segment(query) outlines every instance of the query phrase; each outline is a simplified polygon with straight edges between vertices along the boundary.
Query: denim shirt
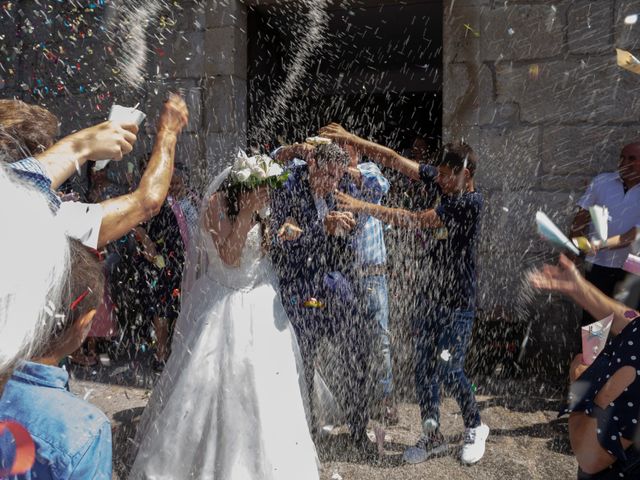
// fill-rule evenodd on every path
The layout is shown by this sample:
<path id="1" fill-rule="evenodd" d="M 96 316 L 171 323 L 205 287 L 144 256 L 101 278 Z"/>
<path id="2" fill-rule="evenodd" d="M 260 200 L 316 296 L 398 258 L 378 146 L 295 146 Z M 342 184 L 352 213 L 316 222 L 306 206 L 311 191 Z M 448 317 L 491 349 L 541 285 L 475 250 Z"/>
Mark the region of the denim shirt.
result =
<path id="1" fill-rule="evenodd" d="M 5 387 L 0 402 L 0 420 L 12 420 L 27 428 L 36 446 L 36 461 L 30 472 L 10 478 L 24 480 L 73 479 L 91 479 L 110 480 L 112 476 L 112 443 L 110 421 L 98 408 L 72 394 L 68 389 L 69 375 L 64 369 L 31 362 L 26 362 L 15 371 Z M 10 435 L 0 436 L 0 466 L 7 467 L 13 462 L 15 452 Z"/>

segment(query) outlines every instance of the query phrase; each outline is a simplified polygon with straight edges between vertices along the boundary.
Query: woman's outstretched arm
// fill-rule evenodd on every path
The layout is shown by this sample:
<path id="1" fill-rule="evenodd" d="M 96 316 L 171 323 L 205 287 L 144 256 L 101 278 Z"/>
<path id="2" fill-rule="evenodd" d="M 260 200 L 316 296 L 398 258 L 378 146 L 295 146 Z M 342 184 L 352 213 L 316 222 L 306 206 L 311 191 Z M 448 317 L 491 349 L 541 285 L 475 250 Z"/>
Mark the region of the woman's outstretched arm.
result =
<path id="1" fill-rule="evenodd" d="M 529 281 L 536 288 L 558 292 L 570 297 L 573 301 L 591 314 L 595 319 L 602 319 L 612 314 L 614 318 L 611 330 L 614 334 L 619 334 L 636 315 L 627 314 L 633 309 L 607 296 L 584 278 L 573 263 L 565 256 L 561 254 L 558 266 L 546 265 L 541 269 L 533 272 L 529 275 Z"/>

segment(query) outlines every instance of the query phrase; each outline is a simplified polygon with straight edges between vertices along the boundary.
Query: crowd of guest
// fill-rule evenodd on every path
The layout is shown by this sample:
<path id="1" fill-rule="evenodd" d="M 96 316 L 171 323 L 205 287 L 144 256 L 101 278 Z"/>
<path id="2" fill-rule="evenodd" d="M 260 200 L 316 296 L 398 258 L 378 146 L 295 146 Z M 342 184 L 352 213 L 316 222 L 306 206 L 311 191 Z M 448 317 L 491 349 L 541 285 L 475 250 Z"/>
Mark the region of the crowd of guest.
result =
<path id="1" fill-rule="evenodd" d="M 181 308 L 183 267 L 200 219 L 201 198 L 188 189 L 188 172 L 174 161 L 176 145 L 189 116 L 182 98 L 172 94 L 159 115 L 152 153 L 138 163 L 142 172 L 136 180 L 129 169 L 116 190 L 109 171 L 95 169 L 94 159 L 121 159 L 132 152 L 140 130 L 135 124 L 104 122 L 58 140 L 58 119 L 44 108 L 14 100 L 0 100 L 0 199 L 12 208 L 0 209 L 0 221 L 6 232 L 0 244 L 0 261 L 4 266 L 0 280 L 0 475 L 22 478 L 112 478 L 111 426 L 107 417 L 94 406 L 70 393 L 66 360 L 86 367 L 151 350 L 153 370 L 162 371 L 171 353 L 172 330 Z M 337 349 L 344 375 L 335 394 L 357 449 L 368 450 L 367 426 L 372 418 L 384 426 L 399 421 L 394 396 L 392 314 L 394 300 L 389 285 L 411 283 L 414 300 L 402 314 L 410 317 L 415 345 L 415 388 L 420 409 L 422 436 L 402 456 L 407 463 L 420 463 L 447 450 L 440 419 L 441 388 L 453 396 L 459 405 L 465 429 L 460 458 L 467 465 L 482 459 L 490 429 L 483 421 L 465 365 L 477 309 L 477 252 L 484 199 L 474 180 L 480 164 L 475 150 L 463 142 L 450 143 L 432 151 L 419 137 L 406 156 L 331 124 L 318 131 L 327 142 L 284 145 L 271 154 L 289 173 L 285 187 L 271 191 L 270 236 L 264 235 L 278 275 L 286 312 L 301 347 L 303 376 L 308 390 L 310 430 L 317 436 L 316 373 L 323 370 L 317 349 L 327 338 Z M 637 229 L 640 224 L 640 145 L 634 143 L 623 148 L 618 171 L 597 176 L 580 201 L 571 236 L 591 236 L 588 208 L 597 205 L 608 207 L 610 240 L 591 243 L 585 278 L 572 261 L 562 255 L 558 266 L 547 265 L 529 275 L 533 287 L 565 294 L 585 310 L 584 325 L 613 315 L 610 342 L 589 366 L 579 354 L 570 367 L 571 395 L 561 413 L 569 414 L 569 437 L 580 468 L 578 478 L 637 478 L 640 458 L 634 442 L 640 407 L 638 312 L 611 297 L 628 274 L 621 268 L 630 253 L 637 253 Z M 389 272 L 389 253 L 399 256 L 411 237 L 410 268 Z M 72 192 L 65 183 L 80 171 L 86 171 L 87 192 Z M 310 266 L 309 251 L 324 251 L 323 264 Z M 384 429 L 376 429 L 378 453 L 384 448 Z M 331 259 L 331 275 L 324 274 Z"/>

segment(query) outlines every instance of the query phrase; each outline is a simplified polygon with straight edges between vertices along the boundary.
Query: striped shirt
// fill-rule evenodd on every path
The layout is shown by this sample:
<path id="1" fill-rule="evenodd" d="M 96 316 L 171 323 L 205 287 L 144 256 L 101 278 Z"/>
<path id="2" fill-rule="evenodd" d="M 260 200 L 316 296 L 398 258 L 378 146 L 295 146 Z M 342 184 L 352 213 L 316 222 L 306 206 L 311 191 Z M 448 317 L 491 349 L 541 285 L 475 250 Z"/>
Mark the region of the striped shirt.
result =
<path id="1" fill-rule="evenodd" d="M 46 198 L 52 211 L 56 213 L 60 206 L 61 200 L 51 188 L 51 180 L 46 172 L 39 162 L 34 157 L 27 157 L 27 158 L 8 164 L 8 166 L 18 178 L 37 188 Z"/>
<path id="2" fill-rule="evenodd" d="M 366 267 L 377 266 L 386 264 L 386 249 L 384 241 L 383 229 L 383 225 L 381 221 L 371 216 L 364 216 L 364 223 L 360 227 L 355 238 L 356 262 L 361 267 Z M 371 203 L 379 205 L 383 196 L 389 191 L 389 182 L 382 174 L 379 168 L 375 163 L 369 162 L 366 162 L 356 165 L 362 176 L 362 184 L 355 194 L 362 200 Z"/>

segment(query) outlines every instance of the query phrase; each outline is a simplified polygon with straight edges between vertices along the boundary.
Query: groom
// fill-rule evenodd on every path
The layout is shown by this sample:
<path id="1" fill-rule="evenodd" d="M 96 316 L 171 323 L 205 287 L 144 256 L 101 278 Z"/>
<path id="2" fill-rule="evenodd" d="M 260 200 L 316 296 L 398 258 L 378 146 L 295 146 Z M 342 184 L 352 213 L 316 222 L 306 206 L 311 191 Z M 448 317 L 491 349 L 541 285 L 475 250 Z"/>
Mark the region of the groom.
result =
<path id="1" fill-rule="evenodd" d="M 315 363 L 318 347 L 323 338 L 327 338 L 337 346 L 338 354 L 347 374 L 338 395 L 351 427 L 351 436 L 357 447 L 366 451 L 369 443 L 366 434 L 366 428 L 369 417 L 367 383 L 372 334 L 363 314 L 365 305 L 360 301 L 362 288 L 354 268 L 355 257 L 353 235 L 356 222 L 351 213 L 336 211 L 334 193 L 346 173 L 350 159 L 347 153 L 335 144 L 312 146 L 299 144 L 281 149 L 277 152 L 278 161 L 288 165 L 289 177 L 283 188 L 273 191 L 272 206 L 272 258 L 279 277 L 282 299 L 300 344 L 311 408 L 311 432 L 316 433 L 316 409 L 313 392 Z"/>

